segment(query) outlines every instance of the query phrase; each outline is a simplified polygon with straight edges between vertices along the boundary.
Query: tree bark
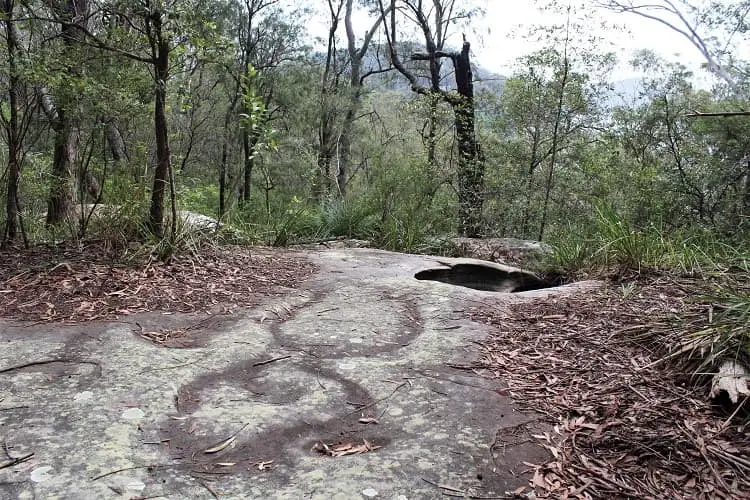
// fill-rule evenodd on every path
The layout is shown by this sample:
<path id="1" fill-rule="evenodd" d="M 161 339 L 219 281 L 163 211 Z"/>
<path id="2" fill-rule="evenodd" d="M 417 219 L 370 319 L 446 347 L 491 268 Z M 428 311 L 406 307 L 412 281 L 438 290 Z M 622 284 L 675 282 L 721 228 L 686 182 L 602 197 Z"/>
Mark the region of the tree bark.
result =
<path id="1" fill-rule="evenodd" d="M 66 95 L 64 91 L 56 98 L 56 116 L 52 122 L 52 127 L 55 132 L 55 142 L 46 223 L 50 225 L 58 225 L 70 216 L 76 197 L 75 167 L 79 154 L 80 133 L 78 121 L 77 98 Z M 56 9 L 56 16 L 61 25 L 61 36 L 66 54 L 76 59 L 75 48 L 81 44 L 82 38 L 81 28 L 86 29 L 89 7 L 88 0 L 69 0 Z M 71 79 L 81 78 L 83 70 L 81 63 L 74 62 L 66 64 L 66 71 Z"/>
<path id="2" fill-rule="evenodd" d="M 361 99 L 363 87 L 363 81 L 362 70 L 363 62 L 370 44 L 382 21 L 382 17 L 377 18 L 364 37 L 361 47 L 356 47 L 356 37 L 353 26 L 352 20 L 354 0 L 347 0 L 344 21 L 347 37 L 350 68 L 349 98 L 339 139 L 338 169 L 336 178 L 339 195 L 343 198 L 346 192 L 347 185 L 352 167 L 352 137 L 354 123 L 361 105 Z"/>
<path id="3" fill-rule="evenodd" d="M 156 146 L 156 163 L 149 215 L 149 225 L 154 235 L 160 237 L 164 236 L 164 198 L 170 175 L 171 159 L 168 132 L 168 125 L 166 113 L 166 86 L 169 76 L 169 57 L 170 49 L 169 42 L 164 38 L 161 27 L 161 18 L 157 16 L 153 23 L 153 31 L 149 31 L 149 35 L 152 39 L 152 45 L 154 54 L 155 98 L 155 110 L 154 119 Z"/>
<path id="4" fill-rule="evenodd" d="M 317 168 L 316 179 L 314 184 L 313 195 L 314 199 L 318 202 L 322 202 L 326 200 L 330 192 L 331 176 L 331 169 L 334 156 L 333 145 L 334 141 L 331 126 L 324 123 L 332 119 L 325 113 L 324 114 L 319 132 L 319 148 L 317 160 Z"/>
<path id="5" fill-rule="evenodd" d="M 236 104 L 236 99 L 228 106 L 225 118 L 223 129 L 222 146 L 219 171 L 219 211 L 218 215 L 220 220 L 226 212 L 226 198 L 227 176 L 227 170 L 229 151 L 229 143 L 231 134 L 230 130 L 232 118 Z"/>
<path id="6" fill-rule="evenodd" d="M 563 61 L 563 73 L 561 79 L 552 138 L 551 155 L 548 173 L 546 181 L 541 223 L 537 240 L 542 242 L 547 223 L 549 201 L 552 189 L 554 172 L 556 165 L 558 149 L 558 144 L 560 140 L 560 129 L 564 104 L 565 93 L 569 77 L 569 61 L 567 55 L 567 46 Z"/>
<path id="7" fill-rule="evenodd" d="M 105 123 L 105 136 L 107 147 L 113 159 L 116 163 L 121 165 L 127 163 L 129 160 L 129 156 L 126 145 L 119 127 L 117 117 L 111 116 L 109 117 L 105 117 L 101 120 Z"/>
<path id="8" fill-rule="evenodd" d="M 484 196 L 484 164 L 480 148 L 476 138 L 475 125 L 475 113 L 472 70 L 470 60 L 470 43 L 465 41 L 461 53 L 451 56 L 454 64 L 457 90 L 460 97 L 453 105 L 455 120 L 459 166 L 457 174 L 458 180 L 459 215 L 459 231 L 462 236 L 474 238 L 480 236 L 482 232 L 482 215 Z"/>
<path id="9" fill-rule="evenodd" d="M 416 53 L 411 55 L 412 60 L 428 61 L 430 70 L 430 88 L 422 85 L 416 75 L 407 69 L 400 60 L 397 50 L 396 0 L 391 0 L 389 23 L 383 0 L 379 0 L 378 5 L 385 24 L 385 32 L 393 66 L 408 79 L 413 91 L 432 99 L 439 99 L 449 104 L 453 110 L 458 154 L 457 182 L 458 186 L 458 223 L 460 236 L 477 237 L 482 234 L 482 214 L 484 198 L 484 162 L 480 147 L 476 138 L 475 125 L 475 110 L 473 90 L 473 77 L 470 58 L 470 44 L 464 39 L 461 53 L 451 53 L 443 51 L 445 39 L 446 13 L 450 17 L 454 4 L 453 0 L 444 4 L 438 0 L 432 2 L 434 22 L 434 31 L 431 27 L 422 2 L 404 2 L 409 14 L 424 34 L 426 53 Z M 456 92 L 444 91 L 440 86 L 440 58 L 451 58 L 455 70 Z"/>
<path id="10" fill-rule="evenodd" d="M 18 233 L 20 208 L 18 198 L 18 193 L 20 178 L 22 147 L 22 134 L 19 122 L 19 96 L 21 83 L 18 75 L 17 60 L 19 44 L 13 15 L 14 5 L 14 0 L 4 0 L 1 5 L 6 30 L 7 53 L 9 74 L 8 78 L 9 90 L 9 114 L 8 121 L 3 123 L 7 135 L 8 151 L 8 171 L 6 199 L 6 221 L 2 244 L 4 246 L 15 238 Z"/>
<path id="11" fill-rule="evenodd" d="M 325 65 L 321 81 L 320 104 L 320 121 L 318 129 L 319 138 L 317 165 L 318 169 L 313 189 L 313 195 L 317 202 L 324 202 L 330 193 L 331 183 L 331 168 L 338 140 L 335 128 L 336 104 L 334 100 L 338 85 L 336 35 L 341 17 L 341 12 L 345 4 L 345 0 L 338 0 L 338 4 L 334 5 L 333 0 L 328 0 L 330 19 Z"/>
<path id="12" fill-rule="evenodd" d="M 77 127 L 64 109 L 60 108 L 57 112 L 57 119 L 53 126 L 55 130 L 55 142 L 50 184 L 50 193 L 48 203 L 46 225 L 57 225 L 65 221 L 71 215 L 75 199 L 75 178 L 74 167 L 78 157 L 79 143 L 79 135 Z"/>

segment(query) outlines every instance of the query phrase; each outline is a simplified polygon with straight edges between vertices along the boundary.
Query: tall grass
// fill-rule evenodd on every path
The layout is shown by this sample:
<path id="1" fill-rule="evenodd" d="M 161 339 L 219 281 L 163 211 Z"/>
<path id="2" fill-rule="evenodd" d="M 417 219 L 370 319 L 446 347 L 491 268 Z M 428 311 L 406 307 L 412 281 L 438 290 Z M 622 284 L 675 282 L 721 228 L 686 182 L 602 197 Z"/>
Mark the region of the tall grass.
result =
<path id="1" fill-rule="evenodd" d="M 643 271 L 648 270 L 702 276 L 726 272 L 732 269 L 747 270 L 750 265 L 747 249 L 743 246 L 726 242 L 708 230 L 696 229 L 668 232 L 654 225 L 641 228 L 635 227 L 613 210 L 599 207 L 596 211 L 593 227 L 579 233 L 572 228 L 552 242 L 553 252 L 543 264 L 547 267 L 564 273 L 593 273 L 620 270 Z"/>

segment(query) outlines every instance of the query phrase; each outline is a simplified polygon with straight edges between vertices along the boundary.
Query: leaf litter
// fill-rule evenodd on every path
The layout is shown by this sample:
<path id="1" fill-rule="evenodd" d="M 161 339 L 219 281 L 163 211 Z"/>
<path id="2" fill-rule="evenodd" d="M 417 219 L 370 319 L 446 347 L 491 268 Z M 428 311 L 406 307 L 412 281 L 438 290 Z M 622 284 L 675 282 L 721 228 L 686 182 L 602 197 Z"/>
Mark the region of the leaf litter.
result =
<path id="1" fill-rule="evenodd" d="M 284 289 L 296 287 L 315 272 L 315 266 L 293 252 L 235 246 L 209 246 L 201 249 L 200 253 L 176 256 L 166 263 L 143 257 L 128 261 L 111 257 L 102 245 L 92 243 L 84 247 L 36 245 L 27 250 L 15 249 L 0 251 L 0 317 L 33 322 L 112 320 L 135 313 L 153 311 L 191 313 L 206 313 L 218 307 L 245 307 L 255 305 L 264 297 L 283 294 Z M 155 341 L 162 341 L 178 332 L 141 332 L 151 334 Z"/>
<path id="2" fill-rule="evenodd" d="M 552 427 L 550 431 L 535 434 L 533 438 L 550 452 L 551 461 L 543 464 L 527 464 L 533 476 L 528 486 L 515 491 L 515 495 L 532 498 L 750 498 L 750 435 L 747 427 L 721 414 L 708 398 L 709 387 L 698 386 L 674 363 L 658 362 L 664 355 L 662 336 L 665 324 L 672 324 L 672 337 L 682 314 L 695 313 L 697 305 L 688 298 L 693 285 L 677 286 L 671 279 L 655 278 L 627 297 L 615 287 L 585 292 L 573 297 L 552 297 L 490 308 L 474 308 L 472 319 L 497 327 L 487 340 L 480 343 L 482 374 L 504 380 L 508 393 L 526 411 L 541 413 Z"/>

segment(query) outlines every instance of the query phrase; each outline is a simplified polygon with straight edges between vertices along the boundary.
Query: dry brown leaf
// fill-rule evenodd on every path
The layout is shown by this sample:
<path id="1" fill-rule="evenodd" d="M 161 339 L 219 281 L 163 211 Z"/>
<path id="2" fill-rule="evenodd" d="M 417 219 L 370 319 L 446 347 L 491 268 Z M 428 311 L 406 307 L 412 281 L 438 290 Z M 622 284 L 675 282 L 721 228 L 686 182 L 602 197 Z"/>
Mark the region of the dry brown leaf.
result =
<path id="1" fill-rule="evenodd" d="M 367 453 L 381 448 L 381 446 L 374 445 L 365 439 L 364 439 L 362 444 L 351 442 L 344 442 L 329 444 L 319 442 L 314 445 L 313 450 L 332 457 L 339 457 L 343 456 Z"/>
<path id="2" fill-rule="evenodd" d="M 219 452 L 225 449 L 236 441 L 236 435 L 229 438 L 203 451 L 203 453 L 207 454 L 211 454 Z"/>
<path id="3" fill-rule="evenodd" d="M 684 300 L 688 295 L 696 295 L 690 283 L 676 283 L 670 278 L 656 278 L 641 289 L 635 298 L 624 299 L 615 287 L 570 297 L 477 308 L 470 312 L 474 320 L 494 326 L 497 330 L 479 344 L 487 374 L 503 382 L 514 401 L 529 412 L 542 411 L 554 432 L 533 435 L 553 455 L 553 462 L 539 466 L 525 464 L 534 471 L 530 483 L 540 497 L 561 497 L 574 494 L 588 498 L 750 498 L 750 436 L 737 427 L 724 424 L 727 417 L 716 414 L 702 393 L 680 383 L 685 375 L 667 363 L 655 363 L 664 356 L 658 350 L 659 335 L 674 335 L 675 316 L 702 312 L 695 302 Z M 744 290 L 750 291 L 750 279 L 748 275 Z"/>

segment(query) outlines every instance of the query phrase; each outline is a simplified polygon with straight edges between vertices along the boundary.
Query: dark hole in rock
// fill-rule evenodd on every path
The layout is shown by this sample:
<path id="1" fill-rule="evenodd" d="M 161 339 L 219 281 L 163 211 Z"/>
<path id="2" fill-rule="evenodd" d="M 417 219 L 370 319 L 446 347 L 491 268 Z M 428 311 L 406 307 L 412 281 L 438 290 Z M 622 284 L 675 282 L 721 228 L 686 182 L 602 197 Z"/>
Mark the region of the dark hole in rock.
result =
<path id="1" fill-rule="evenodd" d="M 477 264 L 456 264 L 448 268 L 430 269 L 419 272 L 415 275 L 415 279 L 434 281 L 485 291 L 509 293 L 514 293 L 554 287 L 563 284 L 563 279 L 559 276 L 538 277 L 532 273 L 520 271 L 506 271 L 489 266 Z"/>

